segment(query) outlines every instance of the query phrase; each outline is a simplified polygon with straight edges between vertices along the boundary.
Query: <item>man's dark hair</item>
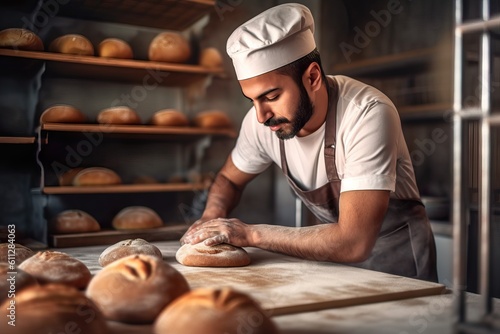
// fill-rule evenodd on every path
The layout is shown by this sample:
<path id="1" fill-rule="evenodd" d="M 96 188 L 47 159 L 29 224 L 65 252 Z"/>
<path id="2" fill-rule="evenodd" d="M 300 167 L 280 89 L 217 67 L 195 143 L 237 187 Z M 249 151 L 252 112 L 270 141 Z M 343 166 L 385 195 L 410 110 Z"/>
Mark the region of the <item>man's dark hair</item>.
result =
<path id="1" fill-rule="evenodd" d="M 302 83 L 302 76 L 305 71 L 311 63 L 315 62 L 319 65 L 323 82 L 326 82 L 326 76 L 321 63 L 320 52 L 316 49 L 305 56 L 291 63 L 281 67 L 276 70 L 278 74 L 286 75 L 291 77 L 298 83 Z"/>

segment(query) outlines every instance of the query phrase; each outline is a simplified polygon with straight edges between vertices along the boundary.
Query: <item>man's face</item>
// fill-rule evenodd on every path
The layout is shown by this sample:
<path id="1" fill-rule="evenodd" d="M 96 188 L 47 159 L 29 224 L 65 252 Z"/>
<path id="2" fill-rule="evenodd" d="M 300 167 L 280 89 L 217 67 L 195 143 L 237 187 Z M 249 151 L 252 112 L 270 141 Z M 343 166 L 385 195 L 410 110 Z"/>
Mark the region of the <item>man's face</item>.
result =
<path id="1" fill-rule="evenodd" d="M 289 139 L 299 134 L 301 130 L 310 119 L 313 113 L 313 106 L 305 88 L 302 83 L 296 83 L 291 77 L 270 72 L 254 78 L 239 81 L 244 95 L 248 97 L 254 104 L 257 114 L 258 121 L 268 127 L 275 132 L 277 137 L 281 139 Z"/>

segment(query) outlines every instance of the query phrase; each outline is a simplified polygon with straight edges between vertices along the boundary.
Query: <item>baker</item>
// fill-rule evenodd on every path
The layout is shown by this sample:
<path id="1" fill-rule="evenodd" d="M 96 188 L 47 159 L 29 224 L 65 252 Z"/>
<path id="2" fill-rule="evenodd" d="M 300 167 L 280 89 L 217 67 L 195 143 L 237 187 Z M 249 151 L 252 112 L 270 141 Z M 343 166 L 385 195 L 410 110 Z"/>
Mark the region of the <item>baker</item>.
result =
<path id="1" fill-rule="evenodd" d="M 337 262 L 404 276 L 433 281 L 437 280 L 434 239 L 426 213 L 420 198 L 408 149 L 403 135 L 397 110 L 389 98 L 375 88 L 345 76 L 325 76 L 314 38 L 314 20 L 308 8 L 299 4 L 287 3 L 269 9 L 246 22 L 235 30 L 228 39 L 227 48 L 243 93 L 254 104 L 244 118 L 236 145 L 216 177 L 209 191 L 206 206 L 200 219 L 195 222 L 181 239 L 181 243 L 212 245 L 226 243 L 242 247 L 250 246 L 311 260 Z M 230 218 L 231 211 L 238 203 L 243 190 L 250 181 L 269 167 L 273 162 L 280 166 L 294 192 L 316 217 L 317 222 L 309 226 L 297 227 L 257 224 L 247 224 L 236 218 Z"/>

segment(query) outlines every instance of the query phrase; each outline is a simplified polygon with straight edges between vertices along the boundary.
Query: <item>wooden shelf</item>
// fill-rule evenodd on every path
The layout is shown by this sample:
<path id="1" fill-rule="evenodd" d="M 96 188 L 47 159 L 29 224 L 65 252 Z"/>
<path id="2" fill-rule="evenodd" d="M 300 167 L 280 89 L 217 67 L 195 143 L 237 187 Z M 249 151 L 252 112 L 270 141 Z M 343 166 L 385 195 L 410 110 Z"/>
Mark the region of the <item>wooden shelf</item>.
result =
<path id="1" fill-rule="evenodd" d="M 167 183 L 162 184 L 127 184 L 108 186 L 47 186 L 42 189 L 42 193 L 50 195 L 75 194 L 89 194 L 112 193 L 128 193 L 161 192 L 174 192 L 203 190 L 207 187 L 202 183 Z"/>
<path id="2" fill-rule="evenodd" d="M 453 108 L 451 103 L 430 103 L 432 104 L 427 104 L 407 106 L 401 106 L 397 108 L 401 118 L 406 120 L 411 119 L 441 119 L 449 121 L 451 116 L 450 112 L 452 112 Z"/>
<path id="3" fill-rule="evenodd" d="M 425 65 L 429 63 L 437 52 L 434 48 L 415 50 L 405 52 L 357 61 L 352 62 L 348 64 L 340 64 L 333 67 L 333 74 L 340 75 L 357 76 L 382 75 L 388 72 L 392 72 L 414 66 Z"/>
<path id="4" fill-rule="evenodd" d="M 157 84 L 167 86 L 185 86 L 211 75 L 223 75 L 222 68 L 211 69 L 196 65 L 167 63 L 143 60 L 117 59 L 105 58 L 94 56 L 84 56 L 47 52 L 24 51 L 20 50 L 0 49 L 0 55 L 10 60 L 17 58 L 47 62 L 47 74 L 62 77 L 107 80 L 112 80 L 130 82 L 134 82 L 143 84 L 146 79 L 149 85 Z"/>
<path id="5" fill-rule="evenodd" d="M 49 235 L 49 241 L 52 247 L 60 248 L 99 245 L 110 245 L 126 239 L 131 239 L 140 238 L 150 242 L 157 241 L 166 241 L 179 240 L 187 230 L 189 226 L 188 224 L 173 224 L 166 226 L 152 229 L 130 230 L 104 230 L 96 232 L 83 233 L 67 234 Z"/>
<path id="6" fill-rule="evenodd" d="M 117 125 L 95 124 L 80 124 L 58 123 L 46 123 L 41 125 L 41 130 L 46 131 L 69 132 L 92 132 L 108 134 L 125 134 L 148 135 L 161 135 L 167 137 L 171 135 L 178 139 L 181 136 L 188 136 L 193 137 L 210 135 L 217 136 L 226 136 L 234 139 L 237 135 L 234 129 L 208 129 L 193 127 L 165 127 L 149 125 Z"/>
<path id="7" fill-rule="evenodd" d="M 31 144 L 35 143 L 36 138 L 34 137 L 0 137 L 0 144 Z"/>

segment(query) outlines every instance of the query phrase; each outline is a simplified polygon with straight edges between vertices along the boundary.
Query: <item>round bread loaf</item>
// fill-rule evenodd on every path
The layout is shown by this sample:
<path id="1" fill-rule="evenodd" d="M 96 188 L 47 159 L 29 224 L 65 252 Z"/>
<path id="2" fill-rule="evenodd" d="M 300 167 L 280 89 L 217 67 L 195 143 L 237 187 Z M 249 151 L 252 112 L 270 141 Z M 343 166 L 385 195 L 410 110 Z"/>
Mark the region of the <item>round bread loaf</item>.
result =
<path id="1" fill-rule="evenodd" d="M 191 53 L 191 48 L 187 40 L 181 34 L 174 32 L 164 32 L 159 34 L 151 41 L 148 52 L 149 60 L 154 61 L 177 63 L 184 63 L 189 60 Z"/>
<path id="2" fill-rule="evenodd" d="M 74 107 L 70 105 L 63 105 L 55 105 L 48 108 L 44 110 L 40 117 L 40 123 L 83 123 L 87 121 L 86 117 L 81 111 Z"/>
<path id="3" fill-rule="evenodd" d="M 151 120 L 151 125 L 162 126 L 188 126 L 190 122 L 188 118 L 185 114 L 178 110 L 174 109 L 164 109 L 154 113 Z"/>
<path id="4" fill-rule="evenodd" d="M 129 107 L 125 106 L 115 106 L 117 107 L 112 107 L 104 109 L 98 114 L 97 118 L 97 122 L 101 124 L 127 125 L 132 125 L 141 124 L 141 120 L 139 116 L 136 111 Z"/>
<path id="5" fill-rule="evenodd" d="M 0 263 L 6 263 L 13 264 L 12 260 L 14 260 L 16 265 L 18 265 L 27 259 L 35 254 L 31 249 L 20 244 L 14 243 L 15 244 L 6 243 L 2 243 L 0 246 Z"/>
<path id="6" fill-rule="evenodd" d="M 133 181 L 134 184 L 158 184 L 159 182 L 155 177 L 147 175 L 140 175 L 136 177 L 135 177 Z"/>
<path id="7" fill-rule="evenodd" d="M 40 284 L 55 283 L 63 284 L 75 287 L 79 289 L 85 289 L 91 278 L 91 274 L 88 268 L 79 260 L 70 256 L 68 254 L 56 251 L 40 251 L 20 264 L 19 268 L 34 276 Z"/>
<path id="8" fill-rule="evenodd" d="M 73 182 L 75 177 L 78 173 L 84 169 L 83 167 L 80 167 L 76 168 L 70 169 L 63 173 L 58 176 L 59 185 L 62 186 L 73 186 Z"/>
<path id="9" fill-rule="evenodd" d="M 82 170 L 76 174 L 73 180 L 73 186 L 91 186 L 114 185 L 118 185 L 122 183 L 122 181 L 120 177 L 117 173 L 110 169 L 101 167 L 90 167 Z"/>
<path id="10" fill-rule="evenodd" d="M 162 254 L 160 250 L 154 245 L 142 239 L 138 238 L 136 239 L 129 239 L 121 241 L 110 246 L 103 251 L 99 257 L 99 264 L 104 267 L 117 260 L 126 257 L 130 255 L 136 255 L 141 254 L 154 256 L 162 260 Z"/>
<path id="11" fill-rule="evenodd" d="M 66 210 L 57 214 L 54 218 L 51 223 L 51 232 L 58 234 L 81 233 L 100 231 L 100 226 L 98 222 L 89 214 L 81 210 Z"/>
<path id="12" fill-rule="evenodd" d="M 279 334 L 277 327 L 257 303 L 246 294 L 227 288 L 218 289 L 214 288 L 200 288 L 191 291 L 178 298 L 163 310 L 154 324 L 154 334 L 189 334 L 193 333 L 216 334 L 224 333 L 231 334 L 245 333 L 260 334 Z"/>
<path id="13" fill-rule="evenodd" d="M 193 124 L 198 127 L 205 128 L 232 128 L 232 123 L 227 114 L 221 111 L 215 110 L 206 110 L 208 111 L 199 112 L 193 119 Z"/>
<path id="14" fill-rule="evenodd" d="M 26 287 L 31 285 L 38 284 L 35 278 L 21 269 L 17 268 L 13 271 L 9 264 L 5 263 L 0 263 L 0 302 L 6 298 L 12 293 L 16 294 Z"/>
<path id="15" fill-rule="evenodd" d="M 91 281 L 86 292 L 87 296 L 93 300 L 103 312 L 107 319 L 134 324 L 147 323 L 152 323 L 161 311 L 166 306 L 178 297 L 189 291 L 189 286 L 183 275 L 174 268 L 159 258 L 147 255 L 131 255 L 116 261 L 103 268 Z"/>
<path id="16" fill-rule="evenodd" d="M 211 68 L 218 68 L 222 67 L 223 63 L 223 59 L 221 53 L 216 48 L 212 47 L 208 47 L 201 50 L 199 58 L 199 64 L 204 67 Z"/>
<path id="17" fill-rule="evenodd" d="M 31 51 L 44 51 L 44 46 L 42 40 L 33 32 L 29 30 L 20 28 L 8 28 L 0 31 L 0 48 L 8 48 L 20 50 Z"/>
<path id="18" fill-rule="evenodd" d="M 5 300 L 1 307 L 2 320 L 0 326 L 0 332 L 5 333 L 19 334 L 34 333 L 94 333 L 105 334 L 110 333 L 105 320 L 100 311 L 93 302 L 86 297 L 83 293 L 74 288 L 58 284 L 51 284 L 42 286 L 34 285 L 26 288 L 16 293 L 14 318 L 15 320 L 15 326 L 8 325 L 7 320 L 12 313 L 8 308 L 11 300 Z"/>
<path id="19" fill-rule="evenodd" d="M 98 55 L 101 57 L 112 58 L 129 59 L 133 59 L 133 52 L 131 47 L 128 43 L 121 39 L 115 38 L 107 38 L 100 42 L 98 46 Z"/>
<path id="20" fill-rule="evenodd" d="M 203 242 L 196 244 L 184 244 L 176 251 L 176 260 L 183 265 L 187 266 L 210 267 L 224 267 L 245 266 L 251 263 L 251 259 L 247 252 L 242 248 L 227 244 L 220 244 L 212 246 L 206 246 Z"/>
<path id="21" fill-rule="evenodd" d="M 123 209 L 113 218 L 112 222 L 112 226 L 116 229 L 120 230 L 141 229 L 155 228 L 163 226 L 163 222 L 161 218 L 155 211 L 150 208 L 142 206 L 131 206 Z"/>
<path id="22" fill-rule="evenodd" d="M 51 42 L 49 46 L 49 51 L 59 53 L 79 55 L 90 56 L 94 56 L 94 48 L 91 42 L 85 37 L 79 34 L 69 34 L 58 37 Z"/>

